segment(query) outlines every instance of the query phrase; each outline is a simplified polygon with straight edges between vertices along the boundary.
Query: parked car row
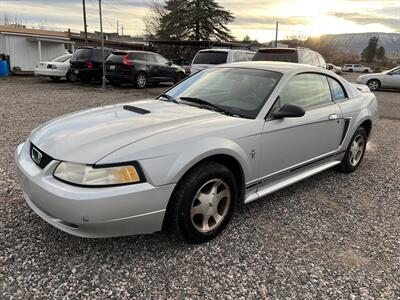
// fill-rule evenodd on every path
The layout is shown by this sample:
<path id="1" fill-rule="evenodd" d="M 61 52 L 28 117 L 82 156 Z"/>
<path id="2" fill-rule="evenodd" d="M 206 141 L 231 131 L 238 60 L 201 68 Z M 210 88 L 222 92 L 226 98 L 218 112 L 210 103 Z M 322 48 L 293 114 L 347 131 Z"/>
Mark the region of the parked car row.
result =
<path id="1" fill-rule="evenodd" d="M 238 62 L 255 61 L 275 61 L 296 63 L 315 66 L 329 70 L 340 75 L 342 71 L 372 73 L 371 69 L 359 64 L 347 64 L 342 68 L 326 62 L 322 55 L 310 49 L 302 47 L 295 48 L 262 48 L 256 52 L 232 49 L 205 49 L 198 51 L 192 62 L 183 59 L 169 60 L 159 54 L 147 51 L 119 50 L 104 48 L 106 79 L 112 85 L 119 85 L 125 83 L 133 84 L 137 88 L 144 88 L 149 84 L 157 85 L 162 82 L 170 82 L 175 84 L 181 81 L 188 75 L 192 75 L 198 72 L 216 65 Z M 103 75 L 102 59 L 103 55 L 101 48 L 87 47 L 78 48 L 73 54 L 62 55 L 48 62 L 42 62 L 35 70 L 35 75 L 46 76 L 55 81 L 65 78 L 69 81 L 79 80 L 85 82 L 95 80 L 100 81 Z M 367 85 L 373 91 L 383 88 L 399 88 L 400 68 L 398 67 L 391 70 L 359 77 L 357 83 Z"/>

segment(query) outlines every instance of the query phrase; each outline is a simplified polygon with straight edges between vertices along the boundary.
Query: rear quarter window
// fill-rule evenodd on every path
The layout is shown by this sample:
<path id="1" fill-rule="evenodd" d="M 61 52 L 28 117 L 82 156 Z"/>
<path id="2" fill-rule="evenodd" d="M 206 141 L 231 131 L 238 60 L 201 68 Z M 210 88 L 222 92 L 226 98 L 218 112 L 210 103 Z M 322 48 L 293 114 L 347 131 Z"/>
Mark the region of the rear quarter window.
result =
<path id="1" fill-rule="evenodd" d="M 146 60 L 145 55 L 145 53 L 135 52 L 131 53 L 130 53 L 128 57 L 130 61 L 131 60 L 135 60 L 144 61 Z"/>

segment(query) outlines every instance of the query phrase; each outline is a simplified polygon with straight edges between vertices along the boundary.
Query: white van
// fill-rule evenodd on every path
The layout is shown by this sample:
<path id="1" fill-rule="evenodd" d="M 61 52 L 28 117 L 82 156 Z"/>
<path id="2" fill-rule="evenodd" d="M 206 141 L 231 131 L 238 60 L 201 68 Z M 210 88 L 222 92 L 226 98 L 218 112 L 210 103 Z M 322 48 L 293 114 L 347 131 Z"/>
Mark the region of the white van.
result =
<path id="1" fill-rule="evenodd" d="M 229 63 L 244 61 L 252 61 L 255 52 L 243 50 L 223 49 L 204 49 L 199 51 L 198 51 L 196 55 L 193 60 L 192 65 L 190 69 L 191 74 L 193 74 L 204 69 L 206 69 L 214 65 Z"/>

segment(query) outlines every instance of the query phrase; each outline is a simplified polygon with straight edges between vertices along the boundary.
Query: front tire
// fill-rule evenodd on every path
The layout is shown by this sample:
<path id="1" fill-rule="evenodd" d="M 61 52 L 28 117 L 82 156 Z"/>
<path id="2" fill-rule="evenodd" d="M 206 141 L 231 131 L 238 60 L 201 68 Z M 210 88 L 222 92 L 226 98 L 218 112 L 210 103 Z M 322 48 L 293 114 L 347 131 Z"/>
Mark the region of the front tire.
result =
<path id="1" fill-rule="evenodd" d="M 364 157 L 367 143 L 367 131 L 363 127 L 359 127 L 353 136 L 349 144 L 348 148 L 344 157 L 341 163 L 338 167 L 338 170 L 344 173 L 351 173 L 355 171 L 361 164 Z"/>
<path id="2" fill-rule="evenodd" d="M 377 79 L 372 79 L 367 82 L 367 85 L 371 91 L 375 91 L 379 89 L 380 89 L 381 85 L 380 81 L 376 80 Z"/>
<path id="3" fill-rule="evenodd" d="M 217 236 L 227 225 L 234 211 L 238 196 L 237 186 L 235 178 L 231 170 L 224 165 L 213 161 L 203 163 L 197 166 L 182 178 L 175 190 L 168 206 L 166 218 L 166 227 L 178 237 L 188 242 L 197 244 L 206 242 Z"/>

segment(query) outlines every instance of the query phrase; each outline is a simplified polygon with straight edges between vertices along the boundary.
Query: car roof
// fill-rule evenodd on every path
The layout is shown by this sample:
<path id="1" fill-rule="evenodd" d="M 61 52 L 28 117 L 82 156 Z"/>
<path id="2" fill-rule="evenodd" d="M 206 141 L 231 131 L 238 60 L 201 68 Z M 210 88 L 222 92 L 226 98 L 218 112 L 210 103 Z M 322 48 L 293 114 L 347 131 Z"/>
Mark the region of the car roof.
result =
<path id="1" fill-rule="evenodd" d="M 251 61 L 247 62 L 240 62 L 221 65 L 215 67 L 221 67 L 244 68 L 256 69 L 272 71 L 279 72 L 284 74 L 289 73 L 301 71 L 308 72 L 315 72 L 326 73 L 324 68 L 317 67 L 303 64 L 295 63 L 284 62 L 272 61 Z"/>
<path id="2" fill-rule="evenodd" d="M 197 52 L 201 52 L 232 52 L 247 52 L 254 53 L 253 51 L 240 49 L 235 49 L 219 48 L 212 48 L 210 49 L 202 49 Z"/>

